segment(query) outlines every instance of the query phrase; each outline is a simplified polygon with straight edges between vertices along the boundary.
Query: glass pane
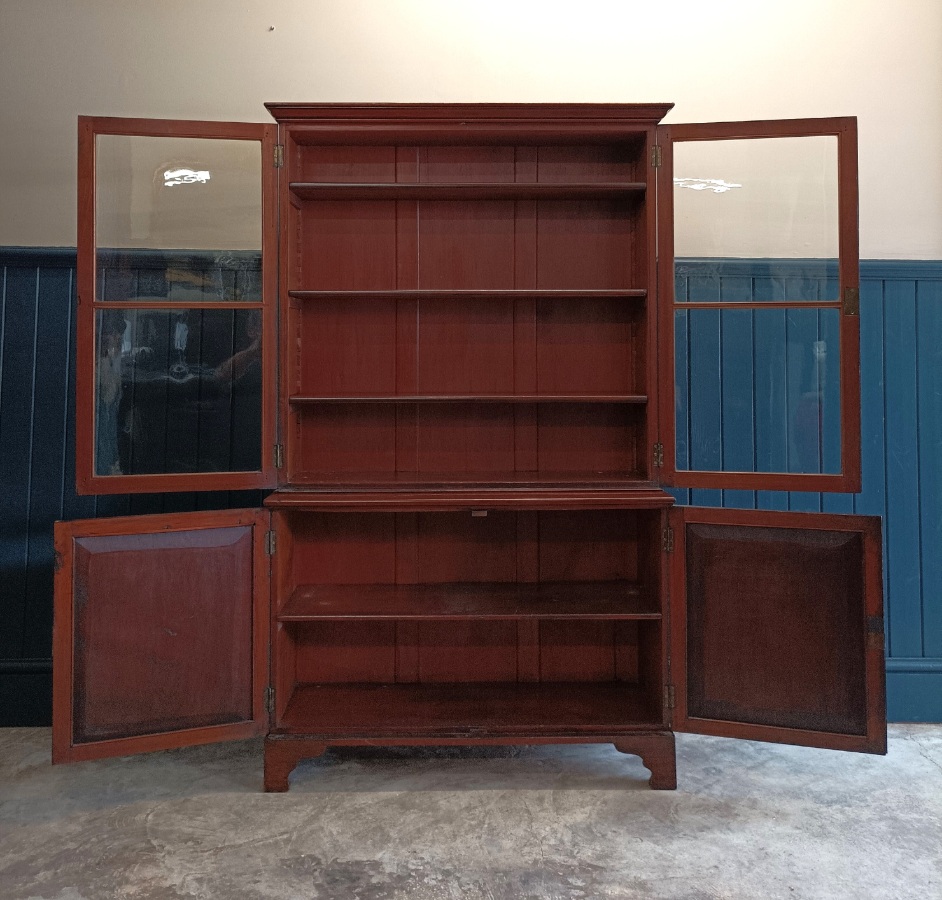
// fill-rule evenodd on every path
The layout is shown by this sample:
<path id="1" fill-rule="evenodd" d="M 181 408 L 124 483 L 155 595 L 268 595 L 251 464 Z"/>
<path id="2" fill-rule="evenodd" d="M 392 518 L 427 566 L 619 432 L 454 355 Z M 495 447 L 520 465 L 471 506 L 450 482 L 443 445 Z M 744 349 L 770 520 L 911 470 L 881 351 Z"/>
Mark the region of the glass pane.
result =
<path id="1" fill-rule="evenodd" d="M 261 470 L 261 310 L 257 308 L 188 309 L 167 310 L 96 310 L 96 395 L 95 474 L 102 475 L 242 471 Z"/>
<path id="2" fill-rule="evenodd" d="M 840 311 L 836 309 L 797 308 L 785 309 L 686 308 L 675 311 L 676 470 L 685 471 L 840 474 L 841 468 L 840 399 Z"/>
<path id="3" fill-rule="evenodd" d="M 96 155 L 96 299 L 112 301 L 146 300 L 188 303 L 216 301 L 261 302 L 261 233 L 262 221 L 261 146 L 259 141 L 112 135 L 98 135 Z"/>
<path id="4" fill-rule="evenodd" d="M 839 297 L 837 264 L 838 250 L 838 149 L 837 136 L 806 136 L 790 138 L 689 141 L 674 143 L 675 293 L 676 302 L 836 301 Z"/>

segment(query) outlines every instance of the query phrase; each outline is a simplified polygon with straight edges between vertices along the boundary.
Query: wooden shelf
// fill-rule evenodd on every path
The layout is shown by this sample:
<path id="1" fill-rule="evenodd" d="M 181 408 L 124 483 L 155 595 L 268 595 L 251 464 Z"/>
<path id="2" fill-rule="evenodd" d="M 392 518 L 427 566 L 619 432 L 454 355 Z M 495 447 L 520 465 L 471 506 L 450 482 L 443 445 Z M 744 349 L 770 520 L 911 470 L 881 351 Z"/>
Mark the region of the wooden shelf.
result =
<path id="1" fill-rule="evenodd" d="M 350 683 L 297 685 L 273 733 L 328 737 L 449 735 L 467 737 L 508 734 L 544 735 L 603 734 L 662 727 L 660 712 L 649 691 L 624 682 L 557 682 L 535 683 L 499 682 L 469 682 L 465 683 L 396 684 Z"/>
<path id="2" fill-rule="evenodd" d="M 397 488 L 375 488 L 342 484 L 327 486 L 296 485 L 282 488 L 268 495 L 264 503 L 265 508 L 300 511 L 387 511 L 394 512 L 503 510 L 653 510 L 673 506 L 674 497 L 648 482 L 635 481 L 632 485 L 624 484 L 608 487 L 586 484 L 556 486 L 524 485 L 502 487 L 457 483 L 449 485 L 404 485 Z"/>
<path id="3" fill-rule="evenodd" d="M 448 583 L 403 585 L 389 584 L 331 584 L 298 586 L 276 618 L 281 622 L 309 622 L 330 619 L 489 619 L 614 619 L 657 620 L 661 618 L 656 598 L 640 590 L 639 584 L 623 581 L 557 582 L 542 584 L 496 583 Z"/>
<path id="4" fill-rule="evenodd" d="M 436 289 L 392 290 L 288 290 L 289 297 L 306 301 L 329 300 L 379 301 L 384 300 L 421 300 L 425 299 L 448 300 L 490 300 L 501 301 L 523 299 L 545 300 L 562 299 L 582 300 L 641 299 L 647 297 L 647 290 L 642 288 L 627 289 L 550 289 L 460 290 Z"/>
<path id="5" fill-rule="evenodd" d="M 463 201 L 486 200 L 571 200 L 618 199 L 644 195 L 647 185 L 643 182 L 533 183 L 347 183 L 291 182 L 288 189 L 298 198 L 304 200 L 454 200 Z"/>
<path id="6" fill-rule="evenodd" d="M 638 473 L 623 471 L 601 472 L 556 472 L 522 471 L 463 473 L 415 472 L 303 472 L 294 473 L 290 485 L 285 485 L 282 489 L 358 491 L 457 489 L 463 487 L 498 490 L 508 488 L 556 489 L 591 488 L 598 490 L 615 490 L 638 489 L 651 486 L 651 482 L 639 477 Z"/>
<path id="7" fill-rule="evenodd" d="M 628 394 L 513 394 L 467 395 L 434 394 L 395 395 L 379 395 L 323 396 L 293 395 L 288 398 L 290 403 L 296 405 L 312 404 L 409 403 L 506 403 L 523 404 L 546 403 L 589 403 L 643 405 L 648 399 L 646 395 Z"/>

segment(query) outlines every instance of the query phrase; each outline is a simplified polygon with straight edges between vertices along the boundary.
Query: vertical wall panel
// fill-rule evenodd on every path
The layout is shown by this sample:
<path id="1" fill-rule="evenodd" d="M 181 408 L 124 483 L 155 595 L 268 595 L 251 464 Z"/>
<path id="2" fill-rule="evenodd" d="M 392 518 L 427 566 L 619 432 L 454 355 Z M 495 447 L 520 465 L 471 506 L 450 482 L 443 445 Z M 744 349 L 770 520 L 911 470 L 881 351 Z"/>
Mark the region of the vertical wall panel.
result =
<path id="1" fill-rule="evenodd" d="M 2 383 L 0 387 L 0 458 L 3 462 L 0 490 L 0 615 L 4 624 L 0 631 L 0 659 L 19 658 L 23 650 L 28 565 L 29 493 L 33 475 L 30 462 L 33 412 L 32 395 L 34 383 L 33 368 L 37 307 L 38 269 L 28 266 L 10 266 L 4 273 L 2 364 Z"/>
<path id="2" fill-rule="evenodd" d="M 887 543 L 894 551 L 885 564 L 888 590 L 892 596 L 920 597 L 918 451 L 916 413 L 916 348 L 915 281 L 894 281 L 886 283 L 884 312 L 887 404 L 885 415 L 886 449 L 886 480 L 887 504 L 884 521 Z M 888 644 L 891 656 L 917 657 L 922 655 L 922 625 L 921 602 L 909 602 L 895 605 L 888 612 Z"/>
<path id="3" fill-rule="evenodd" d="M 807 508 L 885 516 L 886 598 L 889 628 L 888 699 L 890 719 L 937 720 L 942 716 L 942 570 L 939 561 L 942 527 L 942 263 L 863 262 L 861 268 L 862 492 L 856 495 L 791 495 L 780 492 L 674 491 L 679 502 L 775 509 Z M 257 506 L 261 492 L 93 497 L 78 497 L 74 491 L 74 251 L 0 249 L 0 472 L 0 724 L 41 724 L 49 719 L 52 537 L 52 521 L 143 512 Z M 718 452 L 729 453 L 738 427 L 747 428 L 741 409 L 723 411 L 721 400 L 736 403 L 741 397 L 734 382 L 747 376 L 729 364 L 730 341 L 746 339 L 739 328 L 714 325 L 705 338 L 714 349 L 712 363 L 700 347 L 702 365 L 713 365 L 715 408 L 710 414 Z M 783 336 L 757 326 L 753 354 L 755 361 L 755 438 L 758 449 L 772 406 L 784 406 L 785 360 L 763 352 Z M 756 286 L 755 299 L 775 293 L 772 284 L 744 275 L 741 260 L 735 276 L 719 280 L 722 299 L 747 299 L 747 286 Z M 685 395 L 690 381 L 686 359 L 688 334 L 677 340 L 679 388 Z M 782 441 L 767 445 L 767 453 L 782 452 Z"/>
<path id="4" fill-rule="evenodd" d="M 79 497 L 75 492 L 75 407 L 74 403 L 75 317 L 74 250 L 0 248 L 0 473 L 0 726 L 49 724 L 51 712 L 51 637 L 52 623 L 53 521 L 149 511 L 190 511 L 198 508 L 255 507 L 261 502 L 262 492 L 216 492 L 208 497 L 194 493 L 138 496 Z"/>
<path id="5" fill-rule="evenodd" d="M 917 405 L 916 414 L 919 467 L 919 516 L 923 653 L 925 657 L 942 658 L 942 281 L 917 282 L 916 314 Z"/>
<path id="6" fill-rule="evenodd" d="M 856 513 L 883 517 L 889 718 L 898 720 L 939 721 L 942 716 L 942 565 L 938 564 L 942 537 L 942 340 L 942 263 L 863 261 L 860 304 L 862 492 L 852 494 L 672 490 L 678 502 L 695 505 Z M 755 359 L 755 450 L 767 466 L 783 468 L 788 444 L 784 434 L 786 386 L 794 391 L 796 355 L 784 356 L 773 349 L 787 347 L 785 315 L 769 312 L 756 317 L 753 351 Z M 830 353 L 835 344 L 836 314 L 819 315 L 817 339 L 826 342 L 822 468 L 831 469 L 839 451 L 827 409 L 835 403 L 837 354 Z M 757 263 L 753 279 L 743 278 L 745 261 L 737 260 L 731 267 L 736 277 L 716 273 L 716 262 L 709 263 L 714 283 L 720 283 L 723 299 L 779 300 L 778 287 Z M 729 383 L 726 370 L 720 408 L 701 413 L 703 419 L 723 422 L 724 451 L 735 438 L 735 411 L 728 407 L 740 385 Z M 699 337 L 693 333 L 678 345 L 677 384 L 688 402 L 685 343 L 696 344 Z M 807 285 L 807 296 L 837 296 L 836 283 Z M 699 286 L 696 260 L 684 261 L 685 281 Z M 747 280 L 754 286 L 751 299 L 741 295 Z M 794 337 L 794 322 L 788 322 L 788 336 Z M 743 429 L 742 440 L 752 439 Z"/>

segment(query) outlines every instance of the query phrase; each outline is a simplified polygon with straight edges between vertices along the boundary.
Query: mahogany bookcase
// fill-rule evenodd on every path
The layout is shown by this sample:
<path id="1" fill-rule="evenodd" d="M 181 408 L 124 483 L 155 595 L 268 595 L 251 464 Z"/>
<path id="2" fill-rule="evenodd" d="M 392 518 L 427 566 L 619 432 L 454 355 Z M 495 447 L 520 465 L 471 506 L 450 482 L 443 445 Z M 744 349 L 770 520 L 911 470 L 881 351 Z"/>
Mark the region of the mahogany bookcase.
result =
<path id="1" fill-rule="evenodd" d="M 675 507 L 664 485 L 759 490 L 850 490 L 859 484 L 855 121 L 851 118 L 662 127 L 668 104 L 275 104 L 273 125 L 87 118 L 79 120 L 78 485 L 83 492 L 273 488 L 263 508 L 57 523 L 53 759 L 66 762 L 264 734 L 266 791 L 285 791 L 295 763 L 334 746 L 607 743 L 643 759 L 655 788 L 676 787 L 674 731 L 687 731 L 871 752 L 886 752 L 880 520 L 865 517 Z M 823 144 L 835 254 L 808 264 L 798 278 L 774 277 L 765 296 L 731 297 L 696 269 L 705 300 L 680 275 L 680 145 L 764 151 L 777 141 Z M 685 336 L 703 320 L 802 323 L 811 311 L 818 323 L 811 352 L 819 387 L 757 433 L 788 445 L 795 422 L 818 441 L 817 459 L 737 468 L 682 450 L 679 432 L 697 421 L 679 410 Z M 183 202 L 184 193 L 228 178 L 253 201 Z M 250 401 L 223 377 L 255 370 Z M 783 332 L 783 359 L 796 361 L 808 347 Z M 225 149 L 224 162 L 194 162 L 214 141 Z M 106 401 L 120 396 L 117 430 Z M 247 148 L 254 168 L 236 172 Z M 106 378 L 120 359 L 121 383 Z M 234 352 L 222 362 L 214 341 Z M 249 464 L 232 464 L 248 445 Z"/>

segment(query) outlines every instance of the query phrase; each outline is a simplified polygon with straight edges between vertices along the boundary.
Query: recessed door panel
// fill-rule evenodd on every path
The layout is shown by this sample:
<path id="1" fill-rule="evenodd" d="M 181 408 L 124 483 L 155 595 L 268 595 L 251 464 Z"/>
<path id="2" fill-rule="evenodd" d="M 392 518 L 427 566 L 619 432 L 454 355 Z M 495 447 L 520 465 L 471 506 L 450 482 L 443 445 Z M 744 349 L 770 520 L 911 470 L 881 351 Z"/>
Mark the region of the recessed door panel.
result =
<path id="1" fill-rule="evenodd" d="M 672 512 L 676 546 L 671 588 L 672 618 L 672 676 L 678 696 L 675 727 L 680 730 L 827 747 L 885 752 L 884 662 L 879 520 L 867 517 L 678 508 Z"/>
<path id="2" fill-rule="evenodd" d="M 221 512 L 152 516 L 57 523 L 56 540 L 59 568 L 56 576 L 54 668 L 54 756 L 57 763 L 229 739 L 258 733 L 264 725 L 263 696 L 266 678 L 268 572 L 262 512 L 237 510 Z"/>

